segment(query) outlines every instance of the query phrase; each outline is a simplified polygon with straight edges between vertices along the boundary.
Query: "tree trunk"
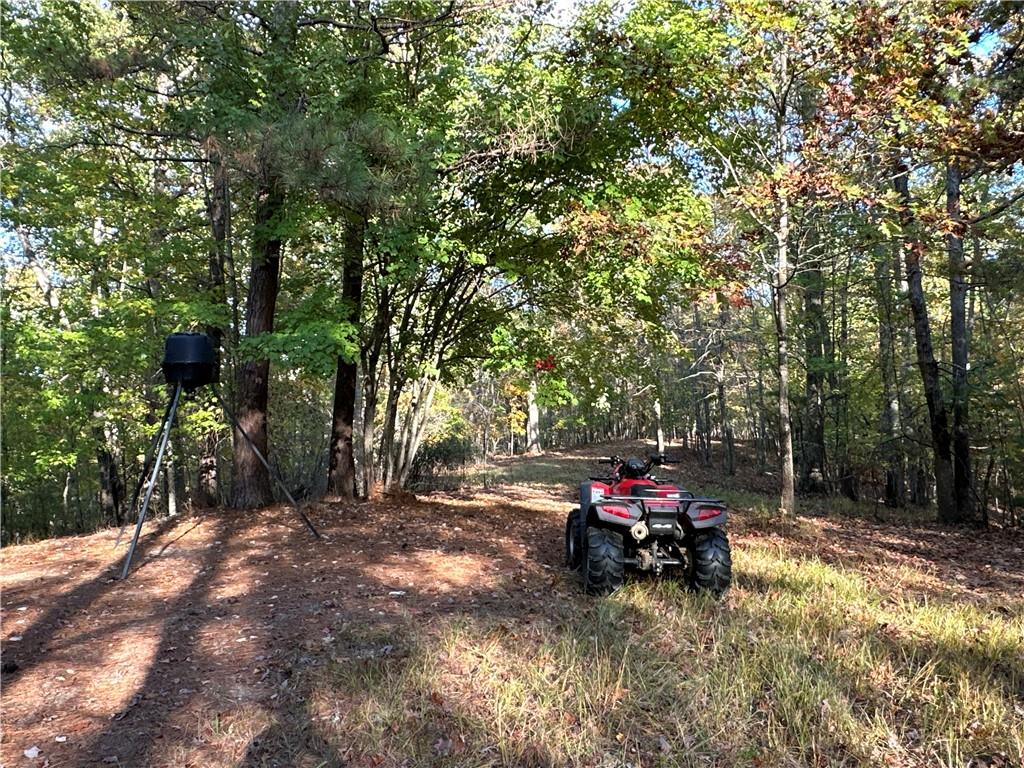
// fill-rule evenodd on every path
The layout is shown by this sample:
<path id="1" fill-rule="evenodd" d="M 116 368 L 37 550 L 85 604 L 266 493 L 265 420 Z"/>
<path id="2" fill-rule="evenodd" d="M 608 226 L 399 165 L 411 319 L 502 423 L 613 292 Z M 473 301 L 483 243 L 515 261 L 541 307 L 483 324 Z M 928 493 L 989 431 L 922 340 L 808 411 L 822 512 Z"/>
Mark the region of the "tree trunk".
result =
<path id="1" fill-rule="evenodd" d="M 537 401 L 537 385 L 535 380 L 531 380 L 529 386 L 527 393 L 527 442 L 526 453 L 533 455 L 538 455 L 542 452 L 539 421 L 539 407 Z"/>
<path id="2" fill-rule="evenodd" d="M 98 452 L 98 459 L 100 479 L 100 493 L 99 498 L 101 512 L 105 523 L 119 525 L 123 523 L 122 505 L 123 501 L 123 488 L 117 468 L 117 457 L 110 451 L 106 445 L 102 445 Z"/>
<path id="3" fill-rule="evenodd" d="M 227 305 L 224 265 L 229 223 L 229 191 L 227 170 L 218 153 L 210 152 L 209 157 L 213 175 L 211 192 L 207 199 L 207 209 L 213 242 L 208 255 L 208 275 L 211 300 L 220 305 Z M 218 449 L 220 440 L 220 428 L 210 428 L 202 438 L 202 448 L 198 467 L 196 503 L 201 508 L 216 507 L 220 502 Z M 222 367 L 222 348 L 224 329 L 218 325 L 210 325 L 205 328 L 215 352 L 216 379 L 220 378 Z"/>
<path id="4" fill-rule="evenodd" d="M 393 371 L 388 387 L 388 396 L 385 408 L 384 422 L 382 431 L 380 455 L 383 464 L 382 481 L 386 487 L 391 487 L 392 479 L 397 475 L 398 459 L 398 447 L 396 443 L 396 437 L 398 425 L 398 417 L 399 401 L 402 388 L 406 382 L 397 377 L 397 371 Z"/>
<path id="5" fill-rule="evenodd" d="M 875 276 L 878 311 L 879 362 L 881 375 L 883 400 L 881 418 L 882 455 L 885 468 L 885 505 L 892 507 L 903 507 L 906 502 L 905 488 L 906 460 L 902 445 L 901 411 L 894 346 L 893 280 L 899 266 L 892 263 L 885 249 L 880 249 L 875 259 Z M 894 252 L 892 261 L 897 260 Z"/>
<path id="6" fill-rule="evenodd" d="M 970 446 L 968 372 L 969 368 L 969 333 L 966 306 L 968 287 L 963 243 L 964 225 L 961 210 L 961 169 L 957 160 L 947 163 L 946 174 L 946 206 L 951 228 L 946 237 L 950 276 L 950 326 L 952 346 L 953 487 L 956 510 L 956 522 L 974 521 L 974 492 Z"/>
<path id="7" fill-rule="evenodd" d="M 168 441 L 164 463 L 165 471 L 164 475 L 167 492 L 167 514 L 172 517 L 179 514 L 179 503 L 182 496 L 179 492 L 181 487 L 180 474 L 175 450 L 174 439 Z"/>
<path id="8" fill-rule="evenodd" d="M 729 306 L 726 302 L 722 307 L 719 316 L 719 331 L 716 374 L 717 386 L 718 416 L 722 434 L 724 453 L 724 460 L 723 467 L 727 475 L 735 475 L 735 450 L 733 428 L 729 415 L 725 382 L 726 374 L 725 352 L 726 346 L 725 342 L 729 323 Z"/>
<path id="9" fill-rule="evenodd" d="M 663 454 L 665 451 L 665 436 L 662 419 L 662 408 L 660 398 L 655 398 L 653 405 L 653 409 L 655 421 L 656 441 L 656 449 L 658 454 Z"/>
<path id="10" fill-rule="evenodd" d="M 217 430 L 210 430 L 203 436 L 202 451 L 198 468 L 198 492 L 196 498 L 197 505 L 201 508 L 211 508 L 220 505 L 219 465 L 218 456 L 219 436 Z"/>
<path id="11" fill-rule="evenodd" d="M 378 291 L 376 303 L 376 316 L 370 337 L 361 346 L 362 405 L 363 409 L 360 452 L 362 464 L 363 487 L 368 497 L 373 495 L 377 486 L 380 474 L 374 454 L 377 411 L 381 392 L 385 383 L 385 371 L 380 362 L 391 321 L 390 296 L 383 291 Z M 389 455 L 390 447 L 386 433 L 379 454 L 386 463 Z"/>
<path id="12" fill-rule="evenodd" d="M 253 241 L 253 254 L 246 311 L 245 334 L 250 340 L 272 331 L 279 287 L 282 240 L 278 230 L 284 205 L 284 194 L 279 179 L 269 177 L 257 188 Z M 247 360 L 238 367 L 236 378 L 239 423 L 264 457 L 268 457 L 267 413 L 269 378 L 269 359 Z M 234 432 L 234 456 L 231 507 L 246 509 L 265 506 L 273 501 L 269 473 L 237 428 Z"/>
<path id="13" fill-rule="evenodd" d="M 70 499 L 72 480 L 72 470 L 68 469 L 66 473 L 63 491 L 62 492 L 62 505 L 63 515 L 61 521 L 63 525 L 70 527 L 70 523 L 72 519 L 72 515 L 70 507 Z M 47 525 L 47 529 L 48 535 L 53 535 L 54 529 L 52 525 Z"/>
<path id="14" fill-rule="evenodd" d="M 793 444 L 789 396 L 789 362 L 787 305 L 788 284 L 791 277 L 790 253 L 790 218 L 789 193 L 781 183 L 775 190 L 775 219 L 774 235 L 776 251 L 776 261 L 772 282 L 773 311 L 776 334 L 776 349 L 778 380 L 778 416 L 779 432 L 778 449 L 780 480 L 780 510 L 783 515 L 796 514 Z M 777 163 L 784 168 L 790 163 L 787 127 L 789 90 L 792 83 L 789 70 L 788 49 L 784 45 L 778 56 L 778 92 L 775 117 Z"/>
<path id="15" fill-rule="evenodd" d="M 800 487 L 804 492 L 823 493 L 828 489 L 825 479 L 825 463 L 826 459 L 824 389 L 827 360 L 825 355 L 828 331 L 824 309 L 824 279 L 819 260 L 813 257 L 803 267 L 802 281 L 804 290 L 804 333 L 806 361 L 805 387 L 806 405 L 804 415 Z"/>
<path id="16" fill-rule="evenodd" d="M 852 261 L 852 251 L 847 257 L 838 299 L 839 311 L 839 324 L 838 343 L 834 345 L 826 335 L 827 348 L 826 355 L 831 364 L 830 374 L 832 390 L 835 394 L 835 438 L 833 452 L 838 471 L 840 492 L 855 502 L 860 499 L 860 477 L 851 463 L 849 448 L 850 422 L 848 371 L 848 357 L 850 324 L 849 303 L 849 290 Z"/>
<path id="17" fill-rule="evenodd" d="M 333 405 L 328 480 L 328 493 L 345 498 L 354 498 L 356 494 L 356 481 L 355 458 L 353 447 L 353 433 L 358 377 L 358 366 L 356 360 L 339 356 L 337 370 Z M 363 218 L 354 216 L 346 222 L 345 231 L 342 298 L 349 310 L 350 321 L 358 325 L 361 316 L 363 279 L 363 255 L 365 222 Z"/>
<path id="18" fill-rule="evenodd" d="M 778 202 L 778 216 L 776 234 L 777 259 L 774 277 L 774 315 L 777 343 L 779 444 L 780 490 L 780 510 L 788 516 L 796 513 L 793 449 L 789 396 L 788 322 L 786 305 L 787 285 L 790 277 L 789 256 L 789 207 L 786 193 L 780 192 Z M 780 122 L 779 134 L 782 150 L 779 155 L 785 158 L 785 126 Z"/>
<path id="19" fill-rule="evenodd" d="M 938 363 L 934 354 L 928 311 L 924 292 L 921 262 L 925 247 L 919 238 L 907 231 L 917 224 L 911 209 L 907 167 L 900 160 L 893 183 L 902 203 L 901 221 L 904 230 L 903 237 L 904 258 L 914 329 L 914 334 L 918 365 L 921 375 L 929 416 L 929 423 L 932 441 L 938 517 L 940 522 L 951 523 L 961 522 L 955 502 L 951 442 L 946 407 L 941 390 Z"/>
<path id="20" fill-rule="evenodd" d="M 438 383 L 437 379 L 433 378 L 417 382 L 404 429 L 398 469 L 397 486 L 404 487 L 408 481 L 419 448 L 421 443 L 426 422 L 430 412 Z"/>

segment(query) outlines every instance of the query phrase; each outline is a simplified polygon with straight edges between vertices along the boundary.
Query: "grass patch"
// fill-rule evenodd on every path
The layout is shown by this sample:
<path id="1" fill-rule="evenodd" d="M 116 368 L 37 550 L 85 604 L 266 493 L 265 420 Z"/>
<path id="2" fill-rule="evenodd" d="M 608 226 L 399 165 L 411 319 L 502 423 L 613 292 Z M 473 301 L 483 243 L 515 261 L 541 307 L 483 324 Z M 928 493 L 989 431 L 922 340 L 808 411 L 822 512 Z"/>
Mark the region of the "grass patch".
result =
<path id="1" fill-rule="evenodd" d="M 812 559 L 780 555 L 773 547 L 754 544 L 736 551 L 737 585 L 724 605 L 685 592 L 672 583 L 641 579 L 607 600 L 552 601 L 538 617 L 512 620 L 454 618 L 425 627 L 412 624 L 382 629 L 373 637 L 345 636 L 331 664 L 304 673 L 299 685 L 323 739 L 345 750 L 345 758 L 366 765 L 539 766 L 857 765 L 964 766 L 979 755 L 999 756 L 1018 766 L 1024 749 L 1024 616 L 1019 605 L 1004 613 L 973 606 L 892 598 L 854 571 Z"/>

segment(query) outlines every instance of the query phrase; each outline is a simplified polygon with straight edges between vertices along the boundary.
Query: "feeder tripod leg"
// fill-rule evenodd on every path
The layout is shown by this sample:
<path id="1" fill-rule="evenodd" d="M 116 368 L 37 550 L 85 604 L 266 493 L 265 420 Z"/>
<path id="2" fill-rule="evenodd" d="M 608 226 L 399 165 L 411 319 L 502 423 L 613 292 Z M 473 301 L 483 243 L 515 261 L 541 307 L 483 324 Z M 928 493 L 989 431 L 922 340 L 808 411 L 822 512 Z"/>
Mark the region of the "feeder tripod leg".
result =
<path id="1" fill-rule="evenodd" d="M 266 459 L 240 424 L 234 414 L 229 408 L 217 388 L 213 386 L 214 394 L 234 426 L 242 436 L 278 486 L 296 510 L 303 522 L 316 539 L 322 538 L 319 533 L 288 490 L 284 483 L 271 467 Z"/>
<path id="2" fill-rule="evenodd" d="M 152 495 L 154 491 L 161 464 L 168 441 L 182 389 L 181 382 L 176 384 L 174 394 L 163 425 L 161 438 L 153 469 L 132 540 L 126 556 L 121 576 L 122 581 L 127 578 L 133 556 L 141 531 Z"/>
<path id="3" fill-rule="evenodd" d="M 120 529 L 114 545 L 114 550 L 118 547 L 130 520 L 129 516 L 135 512 L 141 491 L 145 481 L 150 472 L 150 468 L 154 453 L 163 431 L 163 425 L 167 419 L 174 400 L 170 400 L 161 419 L 161 428 L 155 433 L 145 456 L 142 471 L 132 496 L 132 500 L 126 510 L 125 520 Z"/>

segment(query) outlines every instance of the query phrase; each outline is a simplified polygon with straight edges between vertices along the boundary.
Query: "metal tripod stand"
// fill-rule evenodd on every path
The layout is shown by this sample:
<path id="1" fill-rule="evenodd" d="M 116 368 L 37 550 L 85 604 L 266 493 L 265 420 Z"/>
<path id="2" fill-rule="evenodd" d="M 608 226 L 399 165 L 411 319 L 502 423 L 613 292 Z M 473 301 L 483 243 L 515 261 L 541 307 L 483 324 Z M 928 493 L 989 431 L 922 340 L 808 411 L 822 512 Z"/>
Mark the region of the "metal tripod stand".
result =
<path id="1" fill-rule="evenodd" d="M 174 392 L 164 414 L 160 428 L 151 443 L 144 462 L 142 473 L 134 491 L 130 509 L 134 509 L 148 473 L 149 481 L 130 545 L 122 568 L 121 579 L 127 579 L 133 557 L 158 477 L 183 389 L 183 384 L 180 380 L 174 383 Z M 224 400 L 215 386 L 211 384 L 215 396 L 235 427 L 255 454 L 286 497 L 295 508 L 302 521 L 317 540 L 322 537 L 267 460 L 241 425 Z M 128 523 L 126 522 L 122 527 L 115 543 L 115 548 L 119 544 Z M 149 467 L 156 449 L 155 463 L 150 474 Z"/>

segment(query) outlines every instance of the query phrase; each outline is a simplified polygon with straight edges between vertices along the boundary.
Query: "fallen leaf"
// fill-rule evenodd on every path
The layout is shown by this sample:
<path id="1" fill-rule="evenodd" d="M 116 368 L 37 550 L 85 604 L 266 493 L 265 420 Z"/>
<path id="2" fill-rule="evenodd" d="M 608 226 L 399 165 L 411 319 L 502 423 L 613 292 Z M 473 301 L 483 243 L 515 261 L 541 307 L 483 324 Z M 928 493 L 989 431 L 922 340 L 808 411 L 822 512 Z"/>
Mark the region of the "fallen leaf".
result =
<path id="1" fill-rule="evenodd" d="M 439 756 L 446 757 L 451 753 L 453 745 L 452 740 L 445 736 L 441 736 L 433 745 L 434 752 Z"/>

